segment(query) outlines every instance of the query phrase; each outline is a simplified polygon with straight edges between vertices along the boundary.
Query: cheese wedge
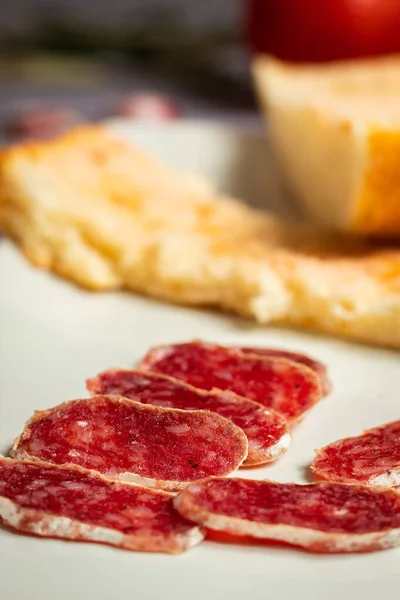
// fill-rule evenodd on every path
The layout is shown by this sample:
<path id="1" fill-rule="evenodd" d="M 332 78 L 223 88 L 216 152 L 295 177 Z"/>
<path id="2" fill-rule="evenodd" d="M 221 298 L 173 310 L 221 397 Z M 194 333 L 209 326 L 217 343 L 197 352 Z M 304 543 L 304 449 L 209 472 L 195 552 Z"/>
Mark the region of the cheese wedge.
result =
<path id="1" fill-rule="evenodd" d="M 267 57 L 255 59 L 254 72 L 256 86 L 261 102 L 266 111 L 274 148 L 289 183 L 308 214 L 314 221 L 327 228 L 344 230 L 364 235 L 383 236 L 400 236 L 400 55 L 388 57 L 319 65 L 292 65 Z"/>
<path id="2" fill-rule="evenodd" d="M 400 248 L 382 248 L 353 239 L 323 235 L 311 229 L 290 226 L 267 213 L 256 211 L 240 201 L 222 195 L 201 180 L 166 167 L 157 160 L 125 142 L 105 127 L 82 127 L 51 141 L 25 143 L 0 152 L 0 227 L 15 240 L 28 259 L 36 266 L 48 269 L 89 289 L 100 290 L 123 288 L 181 304 L 211 306 L 238 313 L 262 323 L 279 323 L 305 327 L 367 342 L 400 348 Z"/>

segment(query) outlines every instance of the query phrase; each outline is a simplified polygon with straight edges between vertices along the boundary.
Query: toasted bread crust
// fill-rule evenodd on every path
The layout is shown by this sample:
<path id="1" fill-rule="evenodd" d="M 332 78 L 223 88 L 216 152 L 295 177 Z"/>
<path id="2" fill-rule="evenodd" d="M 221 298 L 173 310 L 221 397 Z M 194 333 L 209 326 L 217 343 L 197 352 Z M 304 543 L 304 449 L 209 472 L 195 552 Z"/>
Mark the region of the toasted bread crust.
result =
<path id="1" fill-rule="evenodd" d="M 266 213 L 257 212 L 238 201 L 221 196 L 197 179 L 168 169 L 102 127 L 83 127 L 52 141 L 22 144 L 0 153 L 0 226 L 15 239 L 33 265 L 48 269 L 88 289 L 99 290 L 125 288 L 181 304 L 214 306 L 255 319 L 261 323 L 280 323 L 309 328 L 370 343 L 400 348 L 400 249 L 386 249 L 338 237 L 326 237 L 309 230 L 286 226 Z"/>

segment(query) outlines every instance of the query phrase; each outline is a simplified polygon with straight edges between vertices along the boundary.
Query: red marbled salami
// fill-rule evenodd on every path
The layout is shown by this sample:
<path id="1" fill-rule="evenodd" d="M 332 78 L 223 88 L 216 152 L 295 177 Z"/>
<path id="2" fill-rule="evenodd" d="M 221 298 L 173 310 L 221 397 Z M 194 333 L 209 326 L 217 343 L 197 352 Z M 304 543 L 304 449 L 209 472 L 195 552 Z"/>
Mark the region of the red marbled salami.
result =
<path id="1" fill-rule="evenodd" d="M 275 540 L 302 547 L 312 552 L 366 552 L 400 545 L 400 494 L 392 490 L 380 490 L 367 487 L 323 482 L 304 485 L 229 478 L 205 480 L 190 485 L 174 499 L 174 505 L 183 516 L 209 529 L 235 535 Z"/>
<path id="2" fill-rule="evenodd" d="M 365 431 L 362 435 L 339 440 L 317 451 L 312 466 L 313 474 L 320 479 L 331 481 L 350 483 L 360 483 L 370 485 L 390 487 L 400 487 L 400 420 Z"/>
<path id="3" fill-rule="evenodd" d="M 317 373 L 320 378 L 323 394 L 326 395 L 330 393 L 332 386 L 328 376 L 327 367 L 322 363 L 306 355 L 297 352 L 287 351 L 279 349 L 252 347 L 237 347 L 237 349 L 247 354 L 255 354 L 260 356 L 271 357 L 284 358 L 306 366 L 310 368 Z"/>
<path id="4" fill-rule="evenodd" d="M 244 463 L 245 466 L 253 466 L 267 463 L 276 459 L 286 451 L 291 441 L 291 437 L 287 430 L 286 421 L 278 414 L 253 401 L 230 392 L 213 391 L 209 392 L 195 388 L 175 379 L 156 373 L 147 373 L 131 370 L 111 369 L 100 374 L 96 377 L 87 381 L 88 390 L 93 394 L 116 394 L 142 403 L 185 410 L 209 410 L 229 419 L 243 430 L 248 439 L 248 455 Z"/>
<path id="5" fill-rule="evenodd" d="M 88 470 L 77 467 L 58 467 L 47 464 L 0 458 L 0 521 L 14 530 L 34 535 L 103 543 L 129 550 L 156 552 L 180 553 L 203 540 L 203 534 L 199 528 L 179 515 L 172 505 L 172 494 L 135 485 L 111 481 Z"/>
<path id="6" fill-rule="evenodd" d="M 70 401 L 52 409 L 36 413 L 26 425 L 21 437 L 15 441 L 12 454 L 16 458 L 36 459 L 56 464 L 73 464 L 98 471 L 107 477 L 173 491 L 181 489 L 192 481 L 209 476 L 225 476 L 235 471 L 247 456 L 247 439 L 243 431 L 229 420 L 208 411 L 184 411 L 141 404 L 122 397 L 98 395 L 88 399 Z"/>
<path id="7" fill-rule="evenodd" d="M 159 372 L 184 381 L 195 387 L 208 390 L 215 388 L 231 391 L 255 401 L 279 413 L 290 422 L 296 421 L 322 397 L 322 391 L 319 378 L 314 371 L 304 365 L 282 358 L 247 355 L 238 350 L 199 342 L 192 342 L 153 348 L 140 363 L 140 370 Z"/>

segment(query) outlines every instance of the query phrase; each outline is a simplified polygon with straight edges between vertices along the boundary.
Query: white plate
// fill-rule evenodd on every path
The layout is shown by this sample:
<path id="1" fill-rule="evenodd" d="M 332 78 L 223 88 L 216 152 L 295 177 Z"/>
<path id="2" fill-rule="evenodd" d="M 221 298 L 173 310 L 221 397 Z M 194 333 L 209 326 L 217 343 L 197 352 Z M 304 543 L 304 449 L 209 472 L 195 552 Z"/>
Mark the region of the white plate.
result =
<path id="1" fill-rule="evenodd" d="M 243 476 L 302 482 L 307 480 L 307 467 L 313 456 L 313 450 L 335 439 L 399 417 L 400 362 L 398 353 L 364 347 L 323 337 L 259 326 L 234 317 L 205 311 L 180 308 L 123 293 L 94 294 L 85 292 L 49 274 L 32 269 L 9 242 L 1 241 L 0 249 L 0 451 L 5 452 L 32 412 L 85 394 L 84 379 L 110 366 L 132 367 L 150 345 L 198 337 L 223 343 L 281 346 L 310 353 L 328 364 L 334 385 L 334 392 L 316 407 L 296 430 L 291 450 L 274 467 L 243 472 Z M 213 599 L 241 600 L 246 593 L 253 600 L 271 598 L 307 600 L 394 597 L 400 586 L 400 549 L 364 555 L 318 556 L 292 549 L 227 545 L 208 542 L 180 556 L 170 556 L 132 553 L 94 544 L 79 544 L 25 537 L 0 529 L 0 600 L 102 600 L 117 598 L 196 600 Z M 228 128 L 194 123 L 157 127 L 119 123 L 113 125 L 126 137 L 134 139 L 174 163 L 206 174 L 228 191 L 241 191 L 254 202 L 260 203 L 266 185 L 273 191 L 271 200 L 284 212 L 287 208 L 281 197 L 281 187 L 268 170 L 268 157 L 263 140 L 256 135 Z"/>

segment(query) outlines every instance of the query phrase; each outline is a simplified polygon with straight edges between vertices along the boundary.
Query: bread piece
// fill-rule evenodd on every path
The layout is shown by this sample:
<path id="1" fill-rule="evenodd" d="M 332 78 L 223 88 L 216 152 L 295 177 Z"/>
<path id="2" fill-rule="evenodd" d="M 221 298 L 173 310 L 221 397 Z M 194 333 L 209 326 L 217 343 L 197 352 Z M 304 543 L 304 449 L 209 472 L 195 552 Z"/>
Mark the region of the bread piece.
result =
<path id="1" fill-rule="evenodd" d="M 259 57 L 254 64 L 255 81 L 261 102 L 268 115 L 268 122 L 275 151 L 291 186 L 308 214 L 324 227 L 377 236 L 400 236 L 400 55 L 387 57 L 319 65 L 292 65 L 267 57 Z"/>
<path id="2" fill-rule="evenodd" d="M 125 288 L 182 304 L 215 306 L 253 318 L 262 323 L 281 323 L 305 327 L 372 343 L 400 348 L 400 249 L 384 249 L 337 237 L 327 238 L 307 229 L 294 229 L 237 201 L 221 196 L 197 179 L 168 169 L 100 126 L 78 129 L 53 141 L 23 144 L 3 151 L 0 156 L 0 224 L 17 242 L 33 264 L 50 269 L 90 289 Z"/>

